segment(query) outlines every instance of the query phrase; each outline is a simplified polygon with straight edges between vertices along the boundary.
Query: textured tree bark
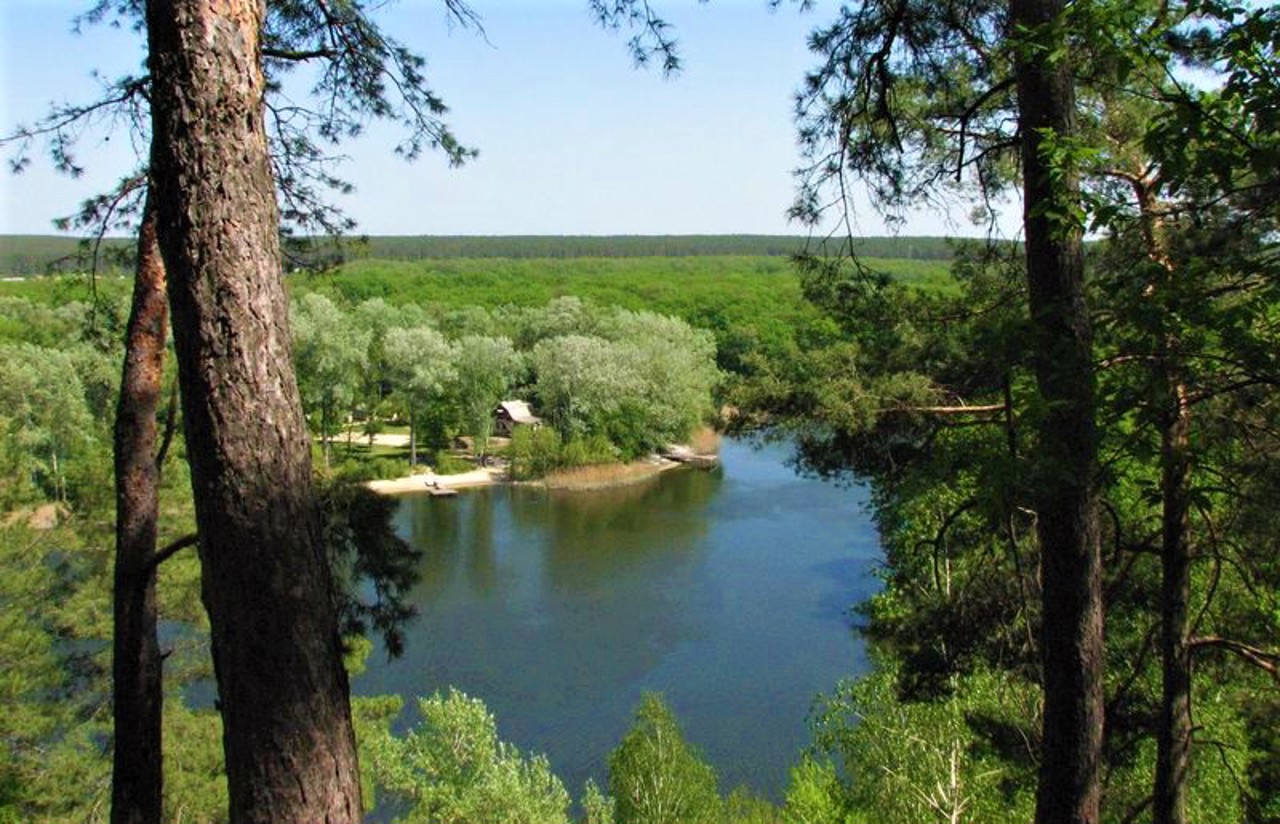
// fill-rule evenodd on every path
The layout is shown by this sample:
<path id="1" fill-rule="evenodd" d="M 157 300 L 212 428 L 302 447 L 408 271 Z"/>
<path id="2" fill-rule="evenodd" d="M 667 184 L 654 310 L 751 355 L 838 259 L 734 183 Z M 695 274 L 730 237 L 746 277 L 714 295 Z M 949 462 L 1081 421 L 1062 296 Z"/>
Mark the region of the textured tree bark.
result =
<path id="1" fill-rule="evenodd" d="M 1103 620 L 1101 590 L 1095 392 L 1090 326 L 1084 294 L 1084 272 L 1081 230 L 1073 215 L 1080 205 L 1079 183 L 1070 162 L 1052 155 L 1050 142 L 1075 136 L 1075 97 L 1061 22 L 1064 0 L 1010 0 L 1011 25 L 1018 41 L 1016 70 L 1024 184 L 1024 221 L 1030 310 L 1036 337 L 1035 368 L 1043 409 L 1040 421 L 1037 526 L 1041 555 L 1042 610 L 1041 649 L 1044 689 L 1042 752 L 1036 808 L 1037 824 L 1094 824 L 1099 820 L 1101 747 L 1103 730 Z"/>
<path id="2" fill-rule="evenodd" d="M 159 239 L 166 263 L 203 569 L 202 597 L 210 617 L 213 656 L 223 722 L 232 823 L 312 824 L 359 821 L 362 812 L 353 733 L 329 567 L 322 548 L 312 488 L 310 450 L 290 357 L 286 297 L 282 284 L 277 210 L 264 128 L 260 36 L 266 0 L 148 0 L 147 9 L 153 116 L 152 171 L 159 215 Z"/>
<path id="3" fill-rule="evenodd" d="M 1157 759 L 1153 801 L 1153 824 L 1184 824 L 1187 820 L 1187 783 L 1192 735 L 1191 696 L 1192 663 L 1189 639 L 1190 563 L 1188 524 L 1190 477 L 1189 442 L 1191 419 L 1186 386 L 1168 362 L 1164 366 L 1168 395 L 1162 439 L 1162 590 L 1161 621 L 1162 697 L 1157 729 Z"/>
<path id="4" fill-rule="evenodd" d="M 117 511 L 114 585 L 113 700 L 114 735 L 111 824 L 161 824 L 163 785 L 161 728 L 162 716 L 162 663 L 158 642 L 154 562 L 157 536 L 159 467 L 156 460 L 157 414 L 162 386 L 168 312 L 164 266 L 157 242 L 154 204 L 149 195 L 138 240 L 138 255 L 131 310 L 126 334 L 125 359 L 114 427 L 114 462 Z"/>
<path id="5" fill-rule="evenodd" d="M 1190 642 L 1190 528 L 1189 524 L 1191 465 L 1189 444 L 1192 422 L 1189 393 L 1180 342 L 1169 317 L 1162 315 L 1155 345 L 1158 372 L 1164 391 L 1160 404 L 1162 520 L 1161 562 L 1162 568 L 1161 629 L 1162 694 L 1157 731 L 1157 758 L 1152 805 L 1154 824 L 1184 824 L 1187 820 L 1187 782 L 1191 760 L 1192 721 L 1191 712 L 1192 664 Z M 1133 185 L 1139 207 L 1147 256 L 1160 270 L 1162 276 L 1148 287 L 1151 295 L 1174 289 L 1175 266 L 1167 253 L 1165 233 L 1151 184 L 1136 176 Z"/>

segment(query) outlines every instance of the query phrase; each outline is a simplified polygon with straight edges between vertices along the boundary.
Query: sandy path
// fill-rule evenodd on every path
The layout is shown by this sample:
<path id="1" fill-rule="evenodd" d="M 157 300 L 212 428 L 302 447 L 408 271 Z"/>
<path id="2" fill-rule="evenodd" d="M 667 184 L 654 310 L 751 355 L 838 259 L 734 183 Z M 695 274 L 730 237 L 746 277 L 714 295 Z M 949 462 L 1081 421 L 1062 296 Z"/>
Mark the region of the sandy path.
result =
<path id="1" fill-rule="evenodd" d="M 406 434 L 374 434 L 373 439 L 373 444 L 386 447 L 401 448 L 407 448 L 410 444 L 410 436 Z M 365 445 L 369 444 L 370 436 L 366 434 L 357 434 L 352 437 L 352 442 Z M 335 443 L 345 441 L 345 434 L 335 439 Z"/>

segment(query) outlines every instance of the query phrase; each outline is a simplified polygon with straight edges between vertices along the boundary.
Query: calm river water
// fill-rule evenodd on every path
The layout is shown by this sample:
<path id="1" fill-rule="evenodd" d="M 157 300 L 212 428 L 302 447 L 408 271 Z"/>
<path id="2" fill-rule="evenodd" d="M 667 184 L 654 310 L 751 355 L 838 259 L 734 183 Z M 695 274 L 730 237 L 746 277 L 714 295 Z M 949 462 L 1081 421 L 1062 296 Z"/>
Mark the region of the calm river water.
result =
<path id="1" fill-rule="evenodd" d="M 680 719 L 688 737 L 718 770 L 724 792 L 743 782 L 777 800 L 785 787 L 788 768 L 808 741 L 806 715 L 814 696 L 866 667 L 862 646 L 853 633 L 849 607 L 875 591 L 872 570 L 879 556 L 876 533 L 864 508 L 865 491 L 798 477 L 785 464 L 786 446 L 763 447 L 725 440 L 720 471 L 671 471 L 646 484 L 603 492 L 565 493 L 504 486 L 467 492 L 455 498 L 405 497 L 397 517 L 401 535 L 426 552 L 421 582 L 413 596 L 421 615 L 410 628 L 405 656 L 387 663 L 379 653 L 353 687 L 358 694 L 400 693 L 412 707 L 414 698 L 452 685 L 484 700 L 498 719 L 499 735 L 524 750 L 544 753 L 575 798 L 589 775 L 603 783 L 606 758 L 630 725 L 632 711 L 644 691 L 662 691 Z"/>

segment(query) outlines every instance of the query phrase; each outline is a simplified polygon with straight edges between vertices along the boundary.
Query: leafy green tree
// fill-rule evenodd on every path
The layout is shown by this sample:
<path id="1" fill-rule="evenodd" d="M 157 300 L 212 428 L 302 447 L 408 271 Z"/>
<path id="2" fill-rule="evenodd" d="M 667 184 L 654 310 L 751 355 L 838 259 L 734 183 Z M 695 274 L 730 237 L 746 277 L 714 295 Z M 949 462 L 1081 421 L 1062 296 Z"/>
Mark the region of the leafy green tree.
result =
<path id="1" fill-rule="evenodd" d="M 329 463 L 333 436 L 340 431 L 346 414 L 352 410 L 358 397 L 363 373 L 368 364 L 369 333 L 356 327 L 349 313 L 343 311 L 329 299 L 317 294 L 307 294 L 297 301 L 291 314 L 291 326 L 294 348 L 294 362 L 300 390 L 305 406 L 311 412 L 312 425 L 322 439 L 325 461 Z"/>
<path id="2" fill-rule="evenodd" d="M 637 708 L 633 725 L 608 760 L 610 795 L 615 799 L 617 824 L 711 824 L 719 821 L 722 803 L 718 794 L 716 773 L 685 740 L 674 715 L 657 694 L 646 694 Z"/>
<path id="3" fill-rule="evenodd" d="M 850 808 L 851 804 L 846 787 L 832 762 L 806 756 L 791 769 L 783 813 L 783 820 L 789 824 L 862 824 L 864 817 Z"/>
<path id="4" fill-rule="evenodd" d="M 1193 657 L 1212 649 L 1266 649 L 1256 626 L 1210 627 L 1210 605 L 1231 588 L 1197 574 L 1197 565 L 1227 548 L 1220 537 L 1223 512 L 1247 503 L 1236 482 L 1253 473 L 1228 457 L 1234 449 L 1211 422 L 1243 392 L 1254 406 L 1277 371 L 1274 332 L 1264 318 L 1277 301 L 1277 274 L 1267 236 L 1280 218 L 1274 202 L 1280 146 L 1258 107 L 1277 95 L 1275 43 L 1280 17 L 1271 12 L 1192 2 L 1167 21 L 1159 46 L 1133 50 L 1132 26 L 1119 27 L 1103 16 L 1099 30 L 1113 32 L 1112 57 L 1128 76 L 1129 94 L 1102 94 L 1103 151 L 1096 163 L 1115 185 L 1094 198 L 1095 221 L 1113 234 L 1099 270 L 1102 289 L 1115 296 L 1114 317 L 1125 321 L 1107 325 L 1105 362 L 1120 365 L 1108 382 L 1134 415 L 1117 412 L 1119 426 L 1133 425 L 1144 435 L 1160 474 L 1137 481 L 1159 492 L 1143 496 L 1149 522 L 1159 522 L 1161 692 L 1156 724 L 1157 755 L 1152 806 L 1156 822 L 1184 823 L 1194 806 L 1187 795 L 1197 772 L 1192 765 L 1197 723 L 1193 719 Z M 1218 62 L 1225 82 L 1220 88 L 1199 89 L 1167 71 L 1169 63 L 1184 60 Z M 1232 494 L 1216 496 L 1212 517 L 1203 503 L 1207 486 L 1226 486 Z M 1256 561 L 1234 553 L 1238 569 L 1259 570 Z M 1259 455 L 1273 452 L 1257 436 L 1250 437 Z M 1199 618 L 1193 618 L 1196 598 L 1203 597 Z"/>
<path id="5" fill-rule="evenodd" d="M 567 441 L 590 434 L 605 434 L 621 451 L 624 457 L 632 458 L 667 444 L 682 441 L 710 412 L 712 394 L 721 376 L 715 366 L 715 342 L 708 332 L 696 330 L 681 320 L 651 313 L 616 310 L 598 320 L 599 336 L 569 335 L 545 338 L 534 345 L 531 358 L 536 378 L 535 389 L 545 413 Z"/>
<path id="6" fill-rule="evenodd" d="M 76 454 L 83 454 L 92 444 L 96 427 L 86 400 L 84 387 L 72 353 L 26 344 L 0 346 L 0 406 L 6 410 L 10 426 L 5 434 L 14 452 L 23 456 L 26 471 L 50 498 L 64 502 L 68 500 L 68 463 Z"/>
<path id="7" fill-rule="evenodd" d="M 468 334 L 455 341 L 452 360 L 454 365 L 453 394 L 466 430 L 474 440 L 474 451 L 482 456 L 486 453 L 489 438 L 492 434 L 494 410 L 521 377 L 525 368 L 524 358 L 515 349 L 510 339 L 503 337 L 490 337 Z"/>
<path id="8" fill-rule="evenodd" d="M 394 384 L 396 397 L 400 398 L 407 413 L 410 427 L 410 464 L 416 467 L 420 424 L 431 405 L 440 406 L 446 399 L 446 390 L 456 381 L 456 371 L 453 361 L 456 352 L 441 333 L 430 327 L 421 326 L 413 328 L 393 328 L 386 334 L 384 350 L 388 361 L 388 374 Z"/>
<path id="9" fill-rule="evenodd" d="M 780 812 L 770 801 L 754 792 L 746 786 L 740 786 L 733 789 L 724 800 L 720 819 L 723 824 L 777 824 L 780 820 Z"/>
<path id="10" fill-rule="evenodd" d="M 397 309 L 381 299 L 371 299 L 354 307 L 352 321 L 357 328 L 368 334 L 366 365 L 362 373 L 358 404 L 365 410 L 365 433 L 371 437 L 370 443 L 372 447 L 372 436 L 377 434 L 388 411 L 386 403 L 391 384 L 390 374 L 391 364 L 386 349 L 386 339 L 388 332 L 398 324 L 401 314 Z"/>
<path id="11" fill-rule="evenodd" d="M 808 762 L 797 769 L 788 796 L 788 808 L 795 819 L 828 817 L 907 824 L 919 822 L 999 822 L 1030 819 L 1034 805 L 1030 735 L 1034 729 L 1035 685 L 1015 682 L 1003 673 L 980 672 L 964 680 L 955 692 L 942 701 L 906 702 L 897 699 L 892 670 L 885 669 L 856 683 L 848 683 L 819 703 L 814 720 L 816 748 L 849 775 L 847 789 L 822 762 Z M 977 720 L 1009 735 L 1003 745 L 1018 749 L 1017 758 L 998 751 L 999 744 L 976 745 L 970 727 Z"/>
<path id="12" fill-rule="evenodd" d="M 585 785 L 581 803 L 584 811 L 583 824 L 614 824 L 615 818 L 615 807 L 613 799 L 603 793 L 593 779 L 588 779 Z"/>
<path id="13" fill-rule="evenodd" d="M 365 744 L 376 785 L 405 811 L 395 819 L 404 824 L 461 824 L 478 821 L 517 824 L 567 824 L 569 796 L 543 756 L 526 756 L 497 737 L 495 720 L 482 702 L 452 689 L 446 696 L 438 694 L 418 702 L 422 721 L 401 738 L 387 734 L 371 739 Z"/>
<path id="14" fill-rule="evenodd" d="M 715 365 L 715 340 L 708 331 L 695 329 L 680 319 L 649 312 L 629 312 L 619 310 L 605 322 L 606 335 L 635 352 L 634 358 L 648 400 L 643 407 L 652 439 L 658 444 L 681 441 L 709 417 L 711 399 L 721 376 Z"/>
<path id="15" fill-rule="evenodd" d="M 544 413 L 564 438 L 572 438 L 605 428 L 608 421 L 625 408 L 641 402 L 645 397 L 645 385 L 633 348 L 602 338 L 577 335 L 568 335 L 542 340 L 534 346 L 530 357 L 536 378 L 535 388 Z"/>

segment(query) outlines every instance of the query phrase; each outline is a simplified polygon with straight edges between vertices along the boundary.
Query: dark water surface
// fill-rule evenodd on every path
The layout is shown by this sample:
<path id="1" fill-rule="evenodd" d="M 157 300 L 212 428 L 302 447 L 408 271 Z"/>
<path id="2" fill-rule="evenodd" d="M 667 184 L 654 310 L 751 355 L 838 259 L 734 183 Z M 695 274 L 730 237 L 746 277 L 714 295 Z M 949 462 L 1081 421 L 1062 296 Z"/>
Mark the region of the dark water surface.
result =
<path id="1" fill-rule="evenodd" d="M 575 798 L 589 775 L 603 783 L 606 758 L 630 725 L 632 711 L 644 691 L 662 691 L 693 742 L 719 771 L 723 792 L 743 782 L 776 799 L 784 790 L 788 768 L 809 739 L 805 721 L 813 696 L 866 667 L 862 646 L 851 631 L 850 606 L 875 591 L 871 571 L 879 556 L 876 534 L 863 507 L 866 492 L 798 477 L 785 464 L 786 446 L 769 446 L 757 451 L 742 442 L 724 441 L 721 471 L 671 471 L 643 485 L 599 492 L 569 493 L 502 487 L 466 492 L 455 498 L 405 497 L 397 518 L 401 534 L 426 553 L 421 583 L 413 595 L 421 615 L 410 628 L 405 656 L 388 664 L 379 652 L 353 687 L 358 694 L 400 693 L 411 707 L 415 698 L 452 685 L 485 701 L 498 720 L 499 735 L 526 751 L 543 752 Z"/>

